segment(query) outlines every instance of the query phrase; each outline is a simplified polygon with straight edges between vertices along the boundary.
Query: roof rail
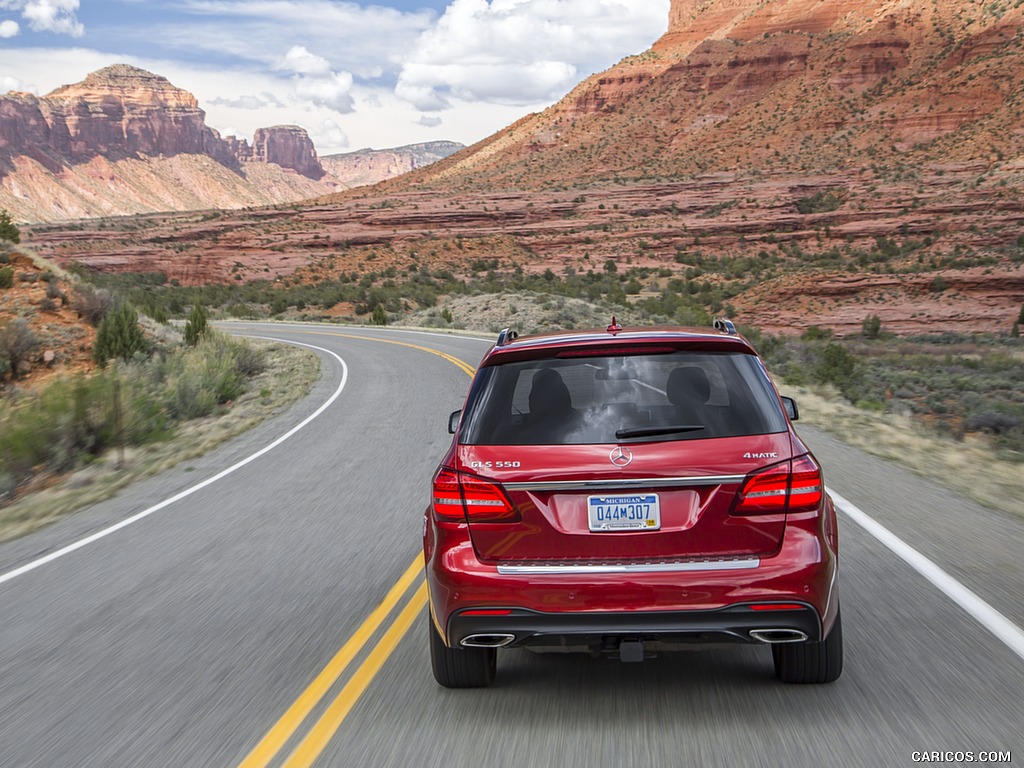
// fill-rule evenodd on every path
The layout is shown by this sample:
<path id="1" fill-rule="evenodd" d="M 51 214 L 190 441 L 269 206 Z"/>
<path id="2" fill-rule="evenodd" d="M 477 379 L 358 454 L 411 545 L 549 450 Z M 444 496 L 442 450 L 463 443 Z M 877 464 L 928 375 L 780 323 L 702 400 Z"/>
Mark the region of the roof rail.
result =
<path id="1" fill-rule="evenodd" d="M 499 333 L 496 345 L 500 347 L 510 343 L 518 337 L 518 332 L 515 330 L 510 328 L 506 328 Z"/>
<path id="2" fill-rule="evenodd" d="M 717 331 L 731 335 L 739 335 L 733 322 L 726 318 L 718 318 L 714 320 L 713 327 Z"/>

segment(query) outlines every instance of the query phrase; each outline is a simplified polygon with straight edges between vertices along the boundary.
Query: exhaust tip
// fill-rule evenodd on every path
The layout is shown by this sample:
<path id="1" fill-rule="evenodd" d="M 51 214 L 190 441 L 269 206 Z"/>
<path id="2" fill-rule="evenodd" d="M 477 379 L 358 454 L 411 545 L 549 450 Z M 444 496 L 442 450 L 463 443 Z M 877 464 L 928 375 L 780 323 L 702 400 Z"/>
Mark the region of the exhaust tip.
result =
<path id="1" fill-rule="evenodd" d="M 772 644 L 803 642 L 808 640 L 808 636 L 802 631 L 791 629 L 777 628 L 779 629 L 766 629 L 752 630 L 748 633 L 751 638 L 761 643 Z"/>
<path id="2" fill-rule="evenodd" d="M 515 635 L 502 633 L 492 634 L 476 634 L 470 635 L 462 639 L 460 643 L 461 646 L 471 648 L 494 648 L 503 647 L 511 643 L 515 640 Z"/>

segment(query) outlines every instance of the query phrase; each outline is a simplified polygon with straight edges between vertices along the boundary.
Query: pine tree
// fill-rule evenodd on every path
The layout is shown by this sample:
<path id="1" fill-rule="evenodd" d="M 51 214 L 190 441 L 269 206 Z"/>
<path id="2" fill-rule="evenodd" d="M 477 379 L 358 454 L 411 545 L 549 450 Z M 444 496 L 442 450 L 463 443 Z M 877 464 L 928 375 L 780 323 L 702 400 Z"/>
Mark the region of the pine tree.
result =
<path id="1" fill-rule="evenodd" d="M 203 306 L 197 303 L 193 305 L 189 318 L 186 322 L 184 332 L 184 337 L 185 341 L 188 346 L 196 346 L 201 338 L 206 335 L 209 329 L 207 312 Z"/>
<path id="2" fill-rule="evenodd" d="M 128 361 L 138 352 L 144 352 L 148 345 L 138 322 L 138 314 L 131 305 L 125 304 L 105 316 L 98 329 L 93 349 L 93 359 L 101 366 L 105 366 L 107 361 L 113 358 L 120 358 Z"/>
<path id="3" fill-rule="evenodd" d="M 868 339 L 876 339 L 879 337 L 881 329 L 881 322 L 880 318 L 877 314 L 866 316 L 862 324 L 862 335 Z"/>
<path id="4" fill-rule="evenodd" d="M 18 228 L 13 222 L 8 212 L 4 209 L 0 209 L 0 241 L 7 241 L 11 243 L 20 243 L 20 232 Z"/>

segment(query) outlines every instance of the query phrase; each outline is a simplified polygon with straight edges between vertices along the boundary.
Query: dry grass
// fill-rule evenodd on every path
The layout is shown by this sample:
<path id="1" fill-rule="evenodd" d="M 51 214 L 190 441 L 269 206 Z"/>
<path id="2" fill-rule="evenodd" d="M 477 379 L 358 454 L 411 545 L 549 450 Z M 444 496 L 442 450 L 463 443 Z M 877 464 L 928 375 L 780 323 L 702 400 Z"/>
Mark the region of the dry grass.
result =
<path id="1" fill-rule="evenodd" d="M 213 417 L 193 420 L 180 426 L 171 440 L 125 450 L 123 466 L 118 451 L 111 451 L 86 468 L 65 476 L 46 479 L 46 487 L 24 496 L 9 506 L 0 510 L 0 541 L 16 538 L 49 524 L 82 507 L 107 499 L 132 482 L 161 472 L 182 462 L 205 454 L 226 440 L 251 428 L 306 394 L 319 376 L 319 361 L 314 353 L 294 346 L 256 341 L 250 342 L 267 350 L 266 369 L 250 382 L 249 390 L 223 413 Z"/>
<path id="2" fill-rule="evenodd" d="M 862 410 L 848 404 L 834 391 L 784 386 L 785 391 L 797 393 L 801 420 L 830 433 L 844 442 L 881 458 L 899 463 L 919 475 L 936 481 L 973 499 L 986 506 L 1024 516 L 1024 472 L 1021 464 L 999 459 L 995 452 L 982 438 L 970 437 L 963 442 L 943 438 L 928 432 L 909 417 L 890 414 L 882 415 Z"/>

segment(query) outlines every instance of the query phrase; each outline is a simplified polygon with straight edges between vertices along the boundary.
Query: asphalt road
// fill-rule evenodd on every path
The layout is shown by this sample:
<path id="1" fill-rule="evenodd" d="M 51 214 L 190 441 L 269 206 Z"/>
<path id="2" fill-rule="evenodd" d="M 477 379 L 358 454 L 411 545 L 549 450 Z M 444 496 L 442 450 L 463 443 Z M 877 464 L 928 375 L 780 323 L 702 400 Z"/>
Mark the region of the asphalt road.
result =
<path id="1" fill-rule="evenodd" d="M 397 331 L 235 324 L 231 329 L 321 346 L 323 376 L 308 399 L 208 455 L 124 490 L 119 496 L 0 549 L 0 766 L 223 766 L 305 764 L 324 766 L 708 766 L 912 765 L 914 751 L 998 751 L 1024 761 L 1024 659 L 930 582 L 850 519 L 842 516 L 842 594 L 847 662 L 841 681 L 829 686 L 786 686 L 773 681 L 769 649 L 749 647 L 667 655 L 637 665 L 579 656 L 541 656 L 518 650 L 499 653 L 499 680 L 490 690 L 450 691 L 437 687 L 430 674 L 419 576 L 394 589 L 417 555 L 431 471 L 448 443 L 446 414 L 460 407 L 469 382 L 466 371 L 428 347 L 475 366 L 489 341 Z M 806 427 L 800 430 L 825 466 L 828 485 L 929 559 L 1018 627 L 1024 626 L 1024 520 L 989 510 Z M 287 440 L 214 482 L 116 531 L 25 572 L 18 569 L 210 479 L 257 452 L 312 415 L 335 395 L 332 403 Z"/>

